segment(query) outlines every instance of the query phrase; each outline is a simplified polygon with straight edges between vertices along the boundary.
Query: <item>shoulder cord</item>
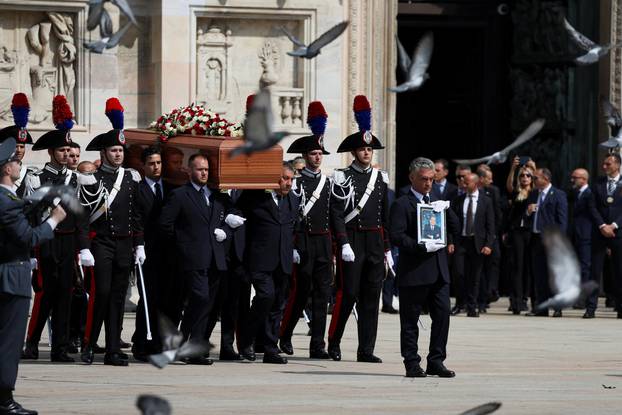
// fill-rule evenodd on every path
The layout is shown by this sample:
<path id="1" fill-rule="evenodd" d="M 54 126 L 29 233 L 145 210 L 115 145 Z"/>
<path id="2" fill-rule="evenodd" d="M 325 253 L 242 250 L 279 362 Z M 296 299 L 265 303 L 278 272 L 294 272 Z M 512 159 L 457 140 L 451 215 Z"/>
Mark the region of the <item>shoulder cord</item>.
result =
<path id="1" fill-rule="evenodd" d="M 344 210 L 347 210 L 350 205 L 354 208 L 355 200 L 354 186 L 352 184 L 352 177 L 348 177 L 342 184 L 336 183 L 335 179 L 331 181 L 331 192 L 334 197 L 345 202 Z M 337 195 L 336 190 L 340 191 L 342 193 Z"/>

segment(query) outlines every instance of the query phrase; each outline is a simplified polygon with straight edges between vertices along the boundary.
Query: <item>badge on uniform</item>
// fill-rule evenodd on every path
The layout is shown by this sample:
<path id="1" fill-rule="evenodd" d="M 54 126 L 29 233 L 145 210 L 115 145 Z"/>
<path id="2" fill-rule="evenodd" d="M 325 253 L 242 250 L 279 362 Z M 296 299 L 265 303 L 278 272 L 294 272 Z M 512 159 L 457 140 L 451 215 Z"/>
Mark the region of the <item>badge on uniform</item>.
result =
<path id="1" fill-rule="evenodd" d="M 608 202 L 606 203 L 612 204 L 614 202 L 614 198 L 612 196 L 608 196 L 606 200 Z"/>

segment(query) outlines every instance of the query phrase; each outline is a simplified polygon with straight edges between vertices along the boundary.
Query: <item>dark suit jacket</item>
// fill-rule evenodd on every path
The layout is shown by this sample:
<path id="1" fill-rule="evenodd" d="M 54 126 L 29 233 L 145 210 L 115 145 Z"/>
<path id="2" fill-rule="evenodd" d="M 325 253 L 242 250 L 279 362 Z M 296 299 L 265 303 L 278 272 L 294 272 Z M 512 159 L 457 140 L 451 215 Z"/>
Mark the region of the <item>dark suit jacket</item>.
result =
<path id="1" fill-rule="evenodd" d="M 145 178 L 139 183 L 138 202 L 141 213 L 141 218 L 143 225 L 145 244 L 146 249 L 151 249 L 148 245 L 153 245 L 162 240 L 160 231 L 159 222 L 160 217 L 164 203 L 169 197 L 172 190 L 170 185 L 166 182 L 162 181 L 163 203 L 156 203 L 155 194 L 150 188 Z"/>
<path id="2" fill-rule="evenodd" d="M 226 250 L 230 260 L 233 255 L 238 261 L 242 262 L 244 258 L 244 254 L 246 241 L 246 223 L 234 229 L 230 229 L 231 237 L 226 240 Z M 228 201 L 227 213 L 231 213 L 238 214 L 243 213 L 238 209 L 236 209 L 239 199 L 242 194 L 243 190 L 239 189 L 233 189 L 230 194 L 224 194 L 224 196 Z"/>
<path id="3" fill-rule="evenodd" d="M 604 224 L 610 224 L 614 222 L 622 229 L 622 184 L 619 182 L 617 187 L 612 196 L 614 201 L 611 203 L 606 202 L 608 197 L 607 190 L 607 177 L 599 177 L 592 187 L 593 198 L 591 203 L 590 210 L 594 225 L 597 228 Z M 615 231 L 615 238 L 622 238 L 622 231 L 619 229 Z"/>
<path id="4" fill-rule="evenodd" d="M 208 208 L 204 198 L 189 182 L 173 191 L 163 208 L 160 220 L 160 226 L 163 234 L 169 237 L 174 236 L 179 256 L 179 265 L 184 270 L 198 270 L 209 269 L 213 260 L 218 270 L 226 271 L 225 242 L 217 242 L 213 231 L 217 228 L 227 231 L 224 222 L 226 201 L 218 190 L 212 190 L 210 207 Z"/>
<path id="5" fill-rule="evenodd" d="M 564 232 L 567 232 L 568 218 L 568 213 L 567 196 L 563 191 L 552 186 L 538 209 L 538 213 L 537 218 L 541 231 L 549 227 L 557 227 Z M 539 193 L 537 189 L 532 191 L 528 199 L 528 204 L 537 204 Z M 536 220 L 536 216 L 534 212 L 531 216 Z"/>
<path id="6" fill-rule="evenodd" d="M 29 298 L 31 294 L 31 279 L 30 250 L 42 242 L 52 240 L 55 236 L 50 224 L 44 223 L 34 228 L 30 226 L 23 210 L 25 204 L 18 197 L 3 187 L 0 187 L 0 294 L 6 294 Z"/>
<path id="7" fill-rule="evenodd" d="M 440 191 L 440 187 L 435 181 L 433 184 L 431 193 L 435 195 L 438 200 L 443 200 L 450 201 L 457 196 L 458 187 L 454 184 L 447 181 L 446 182 L 445 186 L 442 192 Z"/>
<path id="8" fill-rule="evenodd" d="M 285 198 L 283 204 L 283 212 L 279 210 L 270 193 L 264 190 L 245 190 L 239 199 L 237 206 L 241 211 L 243 216 L 247 218 L 246 224 L 246 239 L 245 262 L 250 272 L 273 272 L 280 266 L 284 273 L 291 274 L 292 270 L 292 260 L 294 245 L 293 241 L 296 224 L 298 219 L 299 200 L 291 191 Z"/>
<path id="9" fill-rule="evenodd" d="M 495 231 L 498 232 L 502 229 L 503 223 L 502 204 L 500 191 L 498 187 L 494 185 L 490 185 L 480 189 L 480 192 L 484 191 L 484 194 L 490 198 L 492 202 L 494 215 Z"/>
<path id="10" fill-rule="evenodd" d="M 474 240 L 477 251 L 479 251 L 484 247 L 488 247 L 492 249 L 495 238 L 495 233 L 494 212 L 492 200 L 480 190 L 478 198 L 474 221 Z M 452 207 L 458 219 L 460 228 L 460 236 L 464 225 L 463 205 L 467 195 L 465 194 L 457 197 Z"/>
<path id="11" fill-rule="evenodd" d="M 571 219 L 570 233 L 574 241 L 575 240 L 591 240 L 592 232 L 594 227 L 590 210 L 592 203 L 593 195 L 591 190 L 588 186 L 584 191 L 579 199 L 579 192 L 575 190 L 571 193 L 570 204 L 572 214 Z"/>
<path id="12" fill-rule="evenodd" d="M 417 239 L 418 230 L 417 217 L 417 205 L 419 201 L 413 193 L 409 193 L 397 199 L 392 205 L 390 213 L 390 237 L 392 245 L 397 247 L 401 255 L 397 265 L 397 273 L 398 286 L 413 286 L 433 284 L 439 276 L 448 284 L 450 277 L 447 261 L 447 250 L 443 249 L 433 253 L 427 253 L 424 245 L 418 244 Z M 446 218 L 448 229 L 448 242 L 451 243 L 458 230 L 457 219 L 453 211 L 449 208 L 446 212 Z M 439 200 L 431 195 L 431 201 Z"/>

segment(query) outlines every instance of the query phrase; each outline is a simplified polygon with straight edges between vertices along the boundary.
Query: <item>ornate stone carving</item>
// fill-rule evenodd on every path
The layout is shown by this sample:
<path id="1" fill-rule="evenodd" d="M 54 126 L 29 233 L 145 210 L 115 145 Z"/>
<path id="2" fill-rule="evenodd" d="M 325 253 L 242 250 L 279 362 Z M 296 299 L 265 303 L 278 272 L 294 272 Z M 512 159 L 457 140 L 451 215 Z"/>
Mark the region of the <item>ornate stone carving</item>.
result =
<path id="1" fill-rule="evenodd" d="M 260 51 L 258 55 L 262 69 L 262 74 L 260 80 L 260 85 L 262 88 L 271 86 L 277 83 L 278 79 L 277 72 L 279 61 L 280 52 L 277 44 L 270 41 L 266 41 Z"/>
<path id="2" fill-rule="evenodd" d="M 197 82 L 196 99 L 197 103 L 207 106 L 215 111 L 225 114 L 231 102 L 231 93 L 232 85 L 230 49 L 233 44 L 231 37 L 232 33 L 230 29 L 224 30 L 217 26 L 211 26 L 209 29 L 199 28 L 197 32 Z"/>

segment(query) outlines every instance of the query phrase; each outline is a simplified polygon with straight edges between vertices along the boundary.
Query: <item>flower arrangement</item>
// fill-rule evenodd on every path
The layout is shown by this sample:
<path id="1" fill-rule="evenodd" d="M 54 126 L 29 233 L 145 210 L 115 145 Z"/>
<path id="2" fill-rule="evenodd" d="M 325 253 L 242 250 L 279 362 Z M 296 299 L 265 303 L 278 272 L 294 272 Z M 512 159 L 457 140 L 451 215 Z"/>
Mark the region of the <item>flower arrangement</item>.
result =
<path id="1" fill-rule="evenodd" d="M 161 141 L 165 142 L 178 134 L 187 134 L 203 136 L 239 137 L 243 135 L 242 123 L 232 123 L 223 118 L 218 114 L 200 105 L 193 105 L 175 108 L 169 113 L 164 113 L 155 121 L 151 123 L 150 128 L 158 131 Z"/>

